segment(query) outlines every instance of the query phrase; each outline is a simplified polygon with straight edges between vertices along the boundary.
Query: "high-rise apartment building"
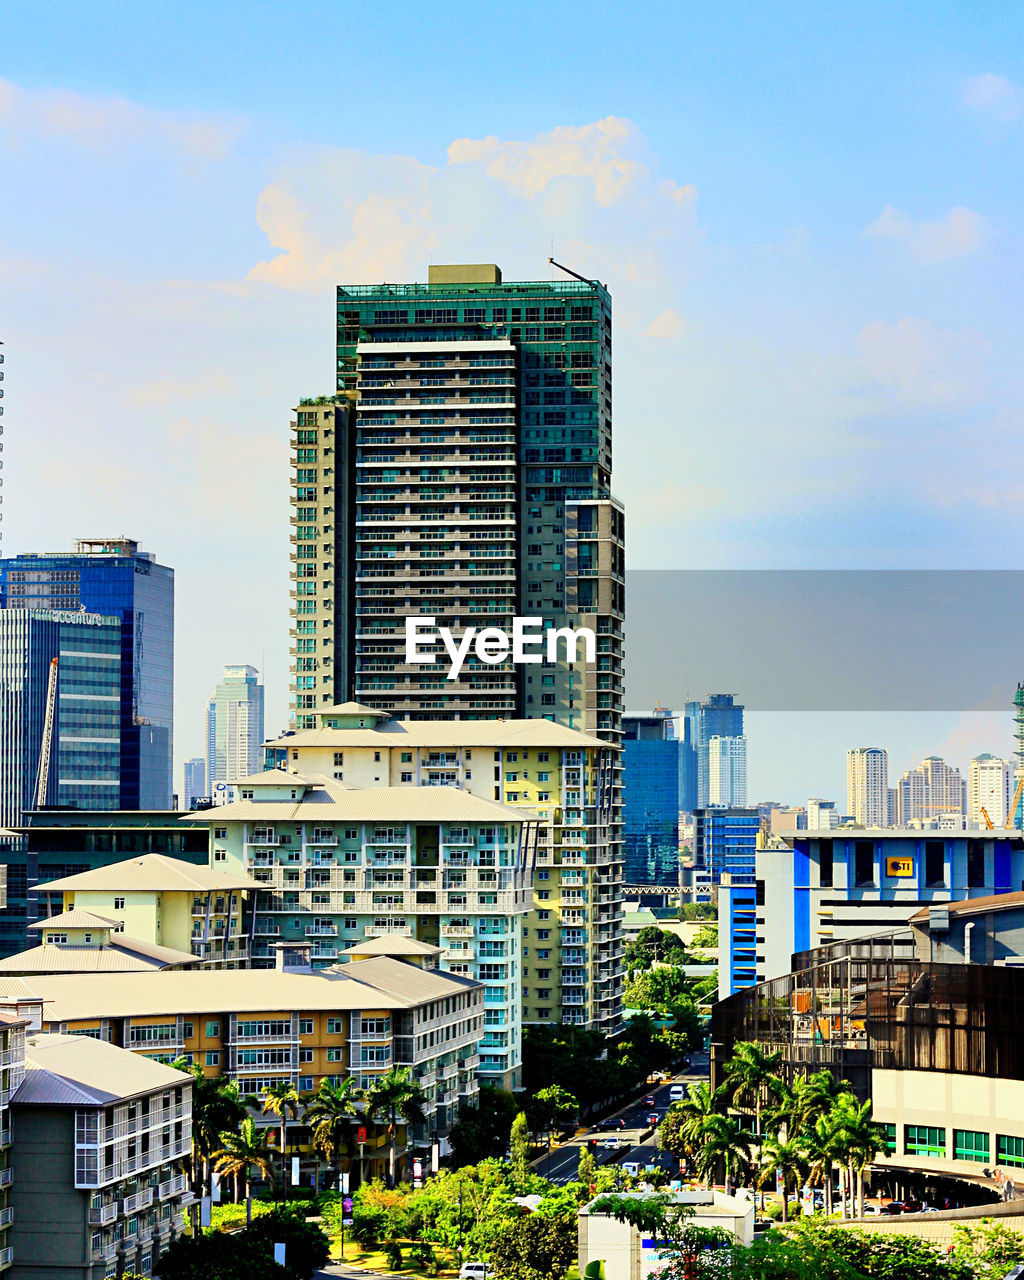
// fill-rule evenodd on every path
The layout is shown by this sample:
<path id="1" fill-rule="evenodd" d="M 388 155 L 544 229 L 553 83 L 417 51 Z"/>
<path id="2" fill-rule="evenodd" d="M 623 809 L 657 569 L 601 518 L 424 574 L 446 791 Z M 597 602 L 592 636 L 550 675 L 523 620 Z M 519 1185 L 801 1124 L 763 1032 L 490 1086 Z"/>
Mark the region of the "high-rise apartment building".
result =
<path id="1" fill-rule="evenodd" d="M 124 784 L 120 710 L 121 678 L 121 624 L 117 617 L 39 608 L 0 609 L 0 658 L 5 676 L 0 685 L 0 827 L 15 827 L 36 803 L 44 734 L 49 719 L 49 748 L 46 755 L 45 803 L 73 809 L 120 808 Z"/>
<path id="2" fill-rule="evenodd" d="M 261 766 L 264 731 L 264 687 L 260 683 L 257 669 L 248 665 L 225 665 L 222 677 L 210 698 L 207 707 L 207 740 L 206 781 L 211 791 L 216 782 L 230 783 L 257 772 Z"/>
<path id="3" fill-rule="evenodd" d="M 406 719 L 481 719 L 522 715 L 548 718 L 616 741 L 621 726 L 624 514 L 611 492 L 611 302 L 603 285 L 582 279 L 504 284 L 497 266 L 431 267 L 427 284 L 338 287 L 337 396 L 301 402 L 293 426 L 293 724 L 313 728 L 317 712 L 349 698 Z M 551 624 L 593 628 L 598 638 L 595 663 L 486 664 L 471 656 L 457 680 L 447 681 L 443 666 L 405 664 L 405 617 L 429 617 L 457 632 L 471 626 L 508 628 L 517 613 Z"/>
<path id="4" fill-rule="evenodd" d="M 206 782 L 206 760 L 202 757 L 194 757 L 184 763 L 182 770 L 182 789 L 179 799 L 179 808 L 187 811 L 195 807 L 196 803 L 209 795 Z"/>
<path id="5" fill-rule="evenodd" d="M 681 743 L 675 735 L 675 723 L 669 710 L 659 708 L 650 716 L 624 716 L 622 724 L 623 827 L 624 881 L 631 885 L 661 885 L 675 887 L 679 872 L 679 760 Z"/>
<path id="6" fill-rule="evenodd" d="M 45 610 L 72 613 L 82 611 L 115 617 L 120 625 L 119 700 L 120 734 L 120 796 L 111 807 L 170 809 L 172 793 L 174 570 L 157 563 L 153 555 L 139 551 L 136 541 L 119 538 L 79 540 L 72 553 L 26 554 L 0 559 L 0 611 Z"/>
<path id="7" fill-rule="evenodd" d="M 847 750 L 847 810 L 859 826 L 884 828 L 891 825 L 887 764 L 887 751 L 872 746 Z"/>
<path id="8" fill-rule="evenodd" d="M 969 766 L 967 812 L 969 825 L 976 826 L 984 823 L 983 809 L 995 828 L 1005 827 L 1014 788 L 1014 761 L 999 758 L 989 753 L 984 753 L 971 760 Z"/>
<path id="9" fill-rule="evenodd" d="M 807 800 L 806 811 L 806 830 L 830 830 L 838 828 L 839 822 L 839 815 L 834 801 L 829 801 L 819 798 L 811 798 Z"/>
<path id="10" fill-rule="evenodd" d="M 708 806 L 743 807 L 747 804 L 747 741 L 745 736 L 733 737 L 713 735 L 708 742 Z"/>
<path id="11" fill-rule="evenodd" d="M 920 822 L 952 821 L 954 825 L 961 825 L 965 806 L 966 786 L 959 770 L 949 765 L 939 757 L 927 757 L 917 769 L 905 771 L 897 786 L 897 822 L 901 827 Z"/>
<path id="12" fill-rule="evenodd" d="M 729 694 L 713 694 L 701 701 L 686 702 L 684 717 L 681 771 L 682 807 L 687 811 L 708 806 L 712 802 L 710 798 L 710 745 L 712 737 L 739 738 L 743 736 L 743 706 L 735 703 L 734 696 Z"/>

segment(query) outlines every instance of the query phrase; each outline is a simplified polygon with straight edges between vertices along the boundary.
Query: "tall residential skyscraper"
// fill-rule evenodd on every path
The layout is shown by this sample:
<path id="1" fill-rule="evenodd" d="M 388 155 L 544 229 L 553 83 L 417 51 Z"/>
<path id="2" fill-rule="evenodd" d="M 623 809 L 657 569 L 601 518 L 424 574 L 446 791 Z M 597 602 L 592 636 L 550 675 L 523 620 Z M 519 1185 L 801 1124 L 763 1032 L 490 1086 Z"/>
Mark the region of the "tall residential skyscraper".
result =
<path id="1" fill-rule="evenodd" d="M 0 559 L 0 611 L 27 610 L 85 611 L 118 618 L 121 636 L 119 680 L 120 750 L 120 797 L 114 807 L 125 809 L 170 809 L 172 795 L 174 570 L 157 563 L 153 555 L 139 551 L 137 541 L 119 538 L 78 540 L 74 553 L 22 554 Z"/>
<path id="2" fill-rule="evenodd" d="M 52 664 L 56 658 L 45 803 L 73 809 L 122 808 L 122 753 L 120 713 L 121 657 L 121 619 L 90 613 L 25 608 L 0 610 L 0 813 L 0 827 L 19 826 L 26 811 L 35 807 L 41 754 L 50 701 Z"/>
<path id="3" fill-rule="evenodd" d="M 829 801 L 819 798 L 811 798 L 807 800 L 806 811 L 806 830 L 832 830 L 838 828 L 839 815 L 834 801 Z"/>
<path id="4" fill-rule="evenodd" d="M 729 694 L 713 694 L 701 701 L 686 702 L 684 717 L 681 770 L 682 806 L 687 811 L 710 805 L 710 742 L 713 737 L 738 738 L 743 736 L 743 706 L 735 703 L 734 696 Z"/>
<path id="5" fill-rule="evenodd" d="M 184 763 L 183 768 L 182 790 L 179 799 L 179 808 L 187 811 L 192 809 L 197 801 L 206 798 L 209 794 L 206 783 L 206 760 L 202 757 L 194 757 Z"/>
<path id="6" fill-rule="evenodd" d="M 233 782 L 260 771 L 264 736 L 264 691 L 256 668 L 248 665 L 231 665 L 224 668 L 223 675 L 210 698 L 207 709 L 207 744 L 206 781 L 209 788 L 218 782 Z"/>
<path id="7" fill-rule="evenodd" d="M 886 751 L 875 746 L 847 750 L 847 809 L 857 824 L 867 827 L 887 827 L 891 824 Z"/>
<path id="8" fill-rule="evenodd" d="M 959 770 L 950 766 L 939 757 L 928 757 L 916 769 L 905 771 L 897 785 L 897 823 L 904 827 L 913 822 L 962 817 L 965 805 L 965 783 Z"/>
<path id="9" fill-rule="evenodd" d="M 745 736 L 734 737 L 713 735 L 708 742 L 708 806 L 743 807 L 747 802 L 747 741 Z"/>
<path id="10" fill-rule="evenodd" d="M 428 719 L 542 716 L 617 741 L 622 713 L 624 513 L 611 491 L 611 300 L 602 284 L 581 279 L 504 284 L 497 266 L 431 266 L 427 284 L 338 287 L 337 396 L 301 402 L 293 426 L 293 725 L 313 728 L 317 713 L 349 697 L 398 717 Z M 457 631 L 470 626 L 509 627 L 516 613 L 598 632 L 595 664 L 487 665 L 472 656 L 457 680 L 447 681 L 442 667 L 405 665 L 405 617 L 428 616 Z"/>
<path id="11" fill-rule="evenodd" d="M 674 734 L 675 725 L 670 711 L 659 708 L 650 716 L 625 716 L 622 723 L 623 821 L 624 879 L 629 885 L 644 884 L 673 887 L 677 884 L 679 869 L 679 756 L 681 744 Z"/>
<path id="12" fill-rule="evenodd" d="M 999 758 L 989 753 L 984 753 L 970 760 L 969 770 L 967 814 L 970 825 L 980 825 L 984 822 L 983 807 L 994 827 L 1000 828 L 1005 825 L 1014 788 L 1014 761 Z"/>

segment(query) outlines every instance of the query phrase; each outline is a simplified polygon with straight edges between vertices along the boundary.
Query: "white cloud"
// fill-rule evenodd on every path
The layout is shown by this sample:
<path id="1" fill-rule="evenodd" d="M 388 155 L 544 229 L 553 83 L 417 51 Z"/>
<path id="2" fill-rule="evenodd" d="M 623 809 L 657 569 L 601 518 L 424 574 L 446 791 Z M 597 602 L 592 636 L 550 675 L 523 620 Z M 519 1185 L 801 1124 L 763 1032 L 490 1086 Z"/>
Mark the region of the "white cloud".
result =
<path id="1" fill-rule="evenodd" d="M 687 319 L 674 309 L 667 309 L 650 322 L 645 331 L 645 336 L 657 339 L 670 339 L 680 337 L 688 327 Z"/>
<path id="2" fill-rule="evenodd" d="M 931 220 L 917 221 L 890 205 L 866 228 L 864 234 L 871 239 L 886 240 L 902 245 L 916 258 L 925 263 L 938 263 L 974 252 L 982 245 L 987 235 L 988 223 L 981 214 L 962 206 L 955 206 L 944 217 Z"/>
<path id="3" fill-rule="evenodd" d="M 635 154 L 644 150 L 643 137 L 631 120 L 610 116 L 593 123 L 578 127 L 562 126 L 529 141 L 501 139 L 493 135 L 482 139 L 463 138 L 452 142 L 447 152 L 450 165 L 473 164 L 482 166 L 488 176 L 506 184 L 519 196 L 529 199 L 543 193 L 553 181 L 562 178 L 585 178 L 593 183 L 594 197 L 599 205 L 609 205 L 619 200 L 629 188 L 648 175 L 649 169 Z"/>
<path id="4" fill-rule="evenodd" d="M 927 320 L 908 316 L 894 324 L 879 320 L 865 326 L 857 337 L 861 365 L 873 379 L 897 390 L 910 400 L 937 407 L 975 403 L 985 392 L 987 343 L 977 331 L 944 329 Z"/>
<path id="5" fill-rule="evenodd" d="M 990 114 L 1000 119 L 1009 120 L 1018 118 L 1024 111 L 1024 88 L 1003 76 L 991 73 L 986 73 L 967 79 L 964 88 L 964 98 L 967 105 L 979 111 Z"/>
<path id="6" fill-rule="evenodd" d="M 67 90 L 49 89 L 26 89 L 8 80 L 0 79 L 0 129 L 15 138 L 28 136 L 62 138 L 97 150 L 127 143 L 157 143 L 190 159 L 211 160 L 223 158 L 240 128 L 238 119 L 154 110 L 123 98 L 82 94 Z"/>

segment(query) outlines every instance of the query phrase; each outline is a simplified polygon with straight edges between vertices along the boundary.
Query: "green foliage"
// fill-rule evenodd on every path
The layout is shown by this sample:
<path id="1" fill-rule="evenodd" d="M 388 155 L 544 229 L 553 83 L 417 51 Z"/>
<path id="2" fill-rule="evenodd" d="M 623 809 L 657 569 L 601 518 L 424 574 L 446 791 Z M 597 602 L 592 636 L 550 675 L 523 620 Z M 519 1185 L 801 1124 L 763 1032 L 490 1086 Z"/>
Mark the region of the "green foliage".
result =
<path id="1" fill-rule="evenodd" d="M 245 1224 L 247 1216 L 245 1203 L 225 1203 L 211 1206 L 211 1225 L 214 1230 L 225 1231 L 233 1230 Z M 272 1211 L 272 1204 L 265 1201 L 258 1200 L 253 1202 L 252 1209 L 253 1218 Z"/>
<path id="2" fill-rule="evenodd" d="M 594 1185 L 597 1171 L 597 1165 L 593 1153 L 585 1146 L 581 1146 L 580 1151 L 577 1174 L 577 1181 L 587 1187 Z"/>
<path id="3" fill-rule="evenodd" d="M 270 1213 L 259 1216 L 244 1232 L 247 1237 L 265 1245 L 272 1257 L 274 1243 L 285 1243 L 285 1265 L 289 1272 L 299 1280 L 309 1280 L 315 1271 L 325 1266 L 329 1259 L 329 1240 L 319 1226 L 307 1220 L 303 1209 L 300 1205 L 293 1210 L 280 1206 Z"/>
<path id="4" fill-rule="evenodd" d="M 402 1270 L 403 1265 L 403 1254 L 401 1246 L 397 1241 L 390 1240 L 384 1243 L 383 1249 L 389 1270 L 394 1271 Z"/>
<path id="5" fill-rule="evenodd" d="M 562 1280 L 577 1255 L 577 1214 L 551 1215 L 537 1213 L 510 1221 L 492 1244 L 489 1253 L 489 1262 L 498 1280 Z"/>
<path id="6" fill-rule="evenodd" d="M 695 933 L 690 945 L 695 948 L 703 948 L 716 949 L 719 944 L 719 936 L 717 923 L 705 925 Z"/>
<path id="7" fill-rule="evenodd" d="M 575 1128 L 579 1110 L 579 1103 L 576 1097 L 561 1085 L 556 1083 L 539 1090 L 527 1099 L 527 1118 L 531 1132 L 541 1135 L 558 1130 L 569 1130 Z"/>
<path id="8" fill-rule="evenodd" d="M 481 1084 L 477 1103 L 465 1105 L 460 1109 L 458 1119 L 448 1136 L 453 1150 L 453 1164 L 458 1167 L 490 1158 L 501 1158 L 509 1145 L 511 1127 L 519 1107 L 513 1094 L 489 1084 Z"/>
<path id="9" fill-rule="evenodd" d="M 625 950 L 626 967 L 628 972 L 649 968 L 656 963 L 675 965 L 682 965 L 693 961 L 680 937 L 673 932 L 661 929 L 655 926 L 649 926 L 640 930 L 635 940 L 628 943 Z"/>
<path id="10" fill-rule="evenodd" d="M 673 1019 L 673 1030 L 686 1036 L 688 1048 L 698 1043 L 700 1032 L 699 1016 L 691 992 L 692 984 L 680 967 L 662 967 L 633 973 L 625 984 L 623 999 L 628 1007 L 648 1011 L 663 1019 Z"/>
<path id="11" fill-rule="evenodd" d="M 1019 1232 L 1000 1223 L 995 1223 L 986 1220 L 979 1224 L 956 1223 L 953 1227 L 953 1256 L 969 1266 L 976 1280 L 1000 1280 L 1014 1266 L 1024 1261 L 1024 1236 Z"/>
<path id="12" fill-rule="evenodd" d="M 873 1280 L 971 1280 L 971 1271 L 964 1262 L 946 1255 L 935 1245 L 911 1235 L 874 1233 L 841 1229 L 807 1229 L 806 1239 L 825 1241 L 831 1253 Z"/>
<path id="13" fill-rule="evenodd" d="M 715 904 L 710 902 L 695 902 L 683 904 L 679 911 L 681 919 L 690 921 L 702 919 L 717 919 L 717 908 Z"/>
<path id="14" fill-rule="evenodd" d="M 401 1188 L 388 1189 L 379 1179 L 360 1185 L 353 1198 L 353 1221 L 351 1231 L 352 1238 L 366 1247 L 372 1247 L 384 1241 L 407 1235 L 409 1194 Z M 336 1210 L 331 1210 L 331 1215 L 336 1221 Z"/>
<path id="15" fill-rule="evenodd" d="M 525 1194 L 529 1174 L 529 1127 L 525 1113 L 520 1112 L 512 1123 L 510 1136 L 511 1166 L 512 1183 L 518 1195 Z"/>
<path id="16" fill-rule="evenodd" d="M 157 1260 L 154 1269 L 163 1280 L 227 1280 L 305 1280 L 298 1272 L 274 1262 L 272 1249 L 264 1242 L 252 1238 L 247 1229 L 232 1235 L 212 1233 L 194 1238 L 182 1236 L 170 1244 Z"/>

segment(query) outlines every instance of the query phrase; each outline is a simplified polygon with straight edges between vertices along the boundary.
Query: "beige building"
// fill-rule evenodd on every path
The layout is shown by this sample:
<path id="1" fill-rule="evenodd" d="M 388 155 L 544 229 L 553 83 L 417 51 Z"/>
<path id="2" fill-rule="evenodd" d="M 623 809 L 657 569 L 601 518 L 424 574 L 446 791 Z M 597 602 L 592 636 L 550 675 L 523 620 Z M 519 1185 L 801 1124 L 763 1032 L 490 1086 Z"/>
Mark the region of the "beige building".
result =
<path id="1" fill-rule="evenodd" d="M 83 912 L 118 922 L 128 936 L 191 955 L 207 964 L 225 966 L 248 963 L 250 941 L 242 926 L 243 903 L 260 886 L 249 878 L 230 874 L 221 868 L 199 866 L 159 854 L 147 854 L 38 885 L 51 910 L 55 899 L 65 912 Z M 188 825 L 195 826 L 192 814 Z"/>
<path id="2" fill-rule="evenodd" d="M 39 945 L 0 960 L 0 975 L 26 975 L 50 973 L 99 973 L 154 970 L 188 967 L 201 963 L 193 954 L 124 935 L 122 922 L 82 910 L 70 910 L 31 925 L 28 930 L 39 938 Z"/>
<path id="3" fill-rule="evenodd" d="M 858 826 L 883 828 L 891 825 L 890 802 L 887 768 L 888 764 L 887 751 L 873 746 L 847 750 L 847 810 Z"/>
<path id="4" fill-rule="evenodd" d="M 620 1026 L 623 958 L 621 838 L 619 824 L 617 749 L 602 740 L 547 720 L 449 721 L 398 721 L 355 703 L 344 703 L 321 714 L 321 727 L 293 733 L 267 744 L 268 765 L 307 777 L 321 775 L 357 788 L 450 787 L 537 817 L 539 828 L 534 864 L 532 909 L 522 922 L 522 1002 L 524 1023 L 566 1023 L 614 1031 Z"/>

